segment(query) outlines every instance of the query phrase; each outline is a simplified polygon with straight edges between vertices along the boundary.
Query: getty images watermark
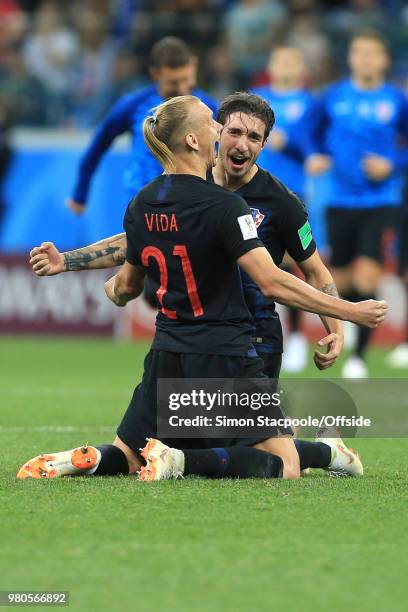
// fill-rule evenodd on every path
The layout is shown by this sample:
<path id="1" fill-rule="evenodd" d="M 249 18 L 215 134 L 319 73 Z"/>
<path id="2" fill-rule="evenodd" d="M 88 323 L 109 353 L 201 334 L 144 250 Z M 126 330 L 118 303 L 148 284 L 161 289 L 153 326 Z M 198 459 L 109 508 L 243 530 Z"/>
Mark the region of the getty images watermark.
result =
<path id="1" fill-rule="evenodd" d="M 225 414 L 217 414 L 213 417 L 206 414 L 197 414 L 193 416 L 182 416 L 178 414 L 169 415 L 168 420 L 169 425 L 173 428 L 196 427 L 200 428 L 227 427 L 233 428 L 282 427 L 314 427 L 320 429 L 324 428 L 355 427 L 371 427 L 371 419 L 360 416 L 330 415 L 322 415 L 319 419 L 309 415 L 303 418 L 285 417 L 282 410 L 282 416 L 271 417 L 265 414 L 259 414 L 255 417 L 251 416 L 236 417 Z M 226 392 L 219 389 L 214 392 L 209 392 L 202 389 L 193 389 L 189 392 L 171 392 L 168 399 L 168 409 L 174 413 L 184 409 L 196 408 L 206 413 L 216 411 L 220 409 L 239 407 L 256 412 L 273 407 L 281 407 L 282 403 L 281 398 L 282 391 L 276 391 L 272 393 L 264 392 Z"/>
<path id="2" fill-rule="evenodd" d="M 310 379 L 276 381 L 263 379 L 158 379 L 158 436 L 166 438 L 254 438 L 275 436 L 290 433 L 290 429 L 295 429 L 297 434 L 306 437 L 313 437 L 322 432 L 331 437 L 339 436 L 352 437 L 408 437 L 408 380 L 395 380 L 349 381 L 341 379 L 320 380 Z"/>
<path id="3" fill-rule="evenodd" d="M 189 392 L 174 392 L 169 394 L 169 410 L 178 410 L 183 407 L 198 407 L 203 409 L 209 411 L 216 407 L 230 407 L 238 405 L 244 407 L 248 407 L 252 410 L 258 410 L 263 407 L 276 406 L 281 406 L 281 400 L 280 391 L 268 392 L 257 392 L 253 390 L 243 391 L 227 391 L 218 389 L 214 392 L 210 392 L 200 387 L 200 389 L 193 389 Z M 223 384 L 228 384 L 226 380 Z"/>

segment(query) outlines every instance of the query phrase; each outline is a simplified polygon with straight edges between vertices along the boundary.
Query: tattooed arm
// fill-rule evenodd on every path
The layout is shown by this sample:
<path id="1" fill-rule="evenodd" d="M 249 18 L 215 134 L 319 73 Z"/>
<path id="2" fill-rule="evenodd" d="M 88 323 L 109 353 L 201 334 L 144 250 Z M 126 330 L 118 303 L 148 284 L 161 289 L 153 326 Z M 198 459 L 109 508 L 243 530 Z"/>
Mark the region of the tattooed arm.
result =
<path id="1" fill-rule="evenodd" d="M 121 233 L 80 249 L 66 252 L 62 254 L 64 257 L 65 271 L 76 271 L 86 269 L 108 268 L 121 265 L 125 262 L 127 241 L 125 233 Z"/>
<path id="2" fill-rule="evenodd" d="M 333 365 L 342 351 L 344 339 L 343 332 L 343 325 L 342 321 L 321 315 L 321 319 L 328 333 L 326 337 L 320 340 L 318 344 L 322 347 L 327 346 L 327 353 L 315 352 L 314 359 L 316 366 L 320 369 L 325 369 Z M 339 297 L 338 291 L 331 274 L 322 261 L 317 251 L 311 256 L 303 262 L 297 262 L 305 276 L 306 282 L 315 288 L 327 294 L 335 297 Z"/>
<path id="3" fill-rule="evenodd" d="M 52 242 L 44 242 L 38 247 L 33 248 L 30 254 L 30 264 L 34 272 L 39 276 L 49 276 L 69 271 L 78 271 L 86 269 L 97 269 L 115 267 L 123 264 L 125 260 L 127 242 L 125 233 L 122 233 L 102 240 L 91 245 L 78 249 L 61 253 L 58 250 Z"/>

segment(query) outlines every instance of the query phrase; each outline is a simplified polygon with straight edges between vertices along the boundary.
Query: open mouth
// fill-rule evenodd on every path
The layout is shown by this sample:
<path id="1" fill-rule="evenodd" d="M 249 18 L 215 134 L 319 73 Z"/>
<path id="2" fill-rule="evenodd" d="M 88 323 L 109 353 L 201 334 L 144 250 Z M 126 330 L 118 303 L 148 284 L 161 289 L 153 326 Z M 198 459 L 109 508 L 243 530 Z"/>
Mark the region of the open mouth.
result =
<path id="1" fill-rule="evenodd" d="M 231 155 L 230 158 L 231 161 L 233 166 L 238 169 L 238 168 L 242 168 L 249 158 L 235 155 Z"/>

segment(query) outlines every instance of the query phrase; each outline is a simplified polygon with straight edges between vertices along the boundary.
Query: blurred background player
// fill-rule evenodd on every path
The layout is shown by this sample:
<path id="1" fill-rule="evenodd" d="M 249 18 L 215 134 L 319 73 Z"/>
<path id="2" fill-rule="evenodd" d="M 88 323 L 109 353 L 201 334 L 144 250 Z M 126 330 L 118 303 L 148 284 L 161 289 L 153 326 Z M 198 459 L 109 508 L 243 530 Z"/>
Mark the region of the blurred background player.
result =
<path id="1" fill-rule="evenodd" d="M 382 273 L 382 239 L 384 230 L 395 227 L 396 212 L 401 203 L 402 181 L 401 170 L 408 162 L 408 150 L 398 146 L 398 137 L 408 137 L 408 102 L 402 91 L 384 80 L 390 64 L 390 56 L 386 42 L 380 34 L 372 30 L 366 30 L 355 34 L 351 41 L 348 57 L 351 77 L 331 85 L 321 96 L 309 115 L 312 137 L 306 148 L 309 154 L 305 167 L 311 175 L 317 175 L 331 168 L 332 172 L 331 189 L 328 199 L 328 237 L 331 249 L 331 269 L 340 294 L 351 300 L 369 299 L 375 295 Z M 371 331 L 360 327 L 354 352 L 344 365 L 342 375 L 351 378 L 366 377 L 368 373 L 364 358 Z"/>
<path id="2" fill-rule="evenodd" d="M 270 84 L 253 90 L 257 94 L 266 99 L 274 111 L 276 119 L 276 125 L 260 155 L 259 160 L 261 166 L 278 178 L 291 190 L 303 199 L 305 195 L 305 174 L 303 166 L 304 159 L 302 150 L 299 146 L 299 132 L 302 128 L 302 122 L 311 105 L 312 99 L 311 94 L 304 88 L 308 73 L 304 59 L 300 50 L 292 46 L 281 46 L 274 49 L 270 56 L 267 68 Z M 289 308 L 290 329 L 286 339 L 282 365 L 283 370 L 294 372 L 302 371 L 306 367 L 308 343 L 300 329 L 301 313 L 297 309 Z M 284 263 L 289 265 L 289 260 Z"/>
<path id="3" fill-rule="evenodd" d="M 147 148 L 143 140 L 142 124 L 151 109 L 165 100 L 175 96 L 194 94 L 202 100 L 215 112 L 217 104 L 204 92 L 196 88 L 197 74 L 197 60 L 183 41 L 174 37 L 164 37 L 153 46 L 150 59 L 150 74 L 155 83 L 138 91 L 126 95 L 119 99 L 97 129 L 81 161 L 76 184 L 71 198 L 66 201 L 70 209 L 79 214 L 84 211 L 92 178 L 102 156 L 111 145 L 115 138 L 126 132 L 130 132 L 132 136 L 132 152 L 124 178 L 126 190 L 129 198 L 133 197 L 141 188 L 162 172 L 160 165 Z"/>
<path id="4" fill-rule="evenodd" d="M 400 211 L 400 215 L 398 221 L 398 269 L 405 291 L 405 297 L 406 309 L 408 308 L 408 181 L 406 181 L 403 198 L 403 203 Z M 387 355 L 386 360 L 387 365 L 392 368 L 408 368 L 408 312 L 406 311 L 405 326 L 403 340 L 400 344 Z"/>

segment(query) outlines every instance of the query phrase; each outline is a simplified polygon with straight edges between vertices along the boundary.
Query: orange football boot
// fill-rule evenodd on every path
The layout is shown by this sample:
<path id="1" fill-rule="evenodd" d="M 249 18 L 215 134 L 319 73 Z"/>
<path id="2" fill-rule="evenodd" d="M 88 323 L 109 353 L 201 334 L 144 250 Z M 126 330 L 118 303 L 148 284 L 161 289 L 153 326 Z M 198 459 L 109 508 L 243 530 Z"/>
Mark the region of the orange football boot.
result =
<path id="1" fill-rule="evenodd" d="M 138 473 L 138 479 L 144 481 L 175 479 L 183 477 L 184 467 L 184 455 L 181 450 L 168 447 L 160 441 L 152 438 L 149 438 L 146 445 L 140 453 L 146 461 L 146 466 L 143 466 Z"/>
<path id="2" fill-rule="evenodd" d="M 72 450 L 49 454 L 43 454 L 33 458 L 24 464 L 17 473 L 17 478 L 21 479 L 32 478 L 38 479 L 43 478 L 51 478 L 76 475 L 85 474 L 99 463 L 101 456 L 100 451 L 94 447 L 85 445 Z"/>

